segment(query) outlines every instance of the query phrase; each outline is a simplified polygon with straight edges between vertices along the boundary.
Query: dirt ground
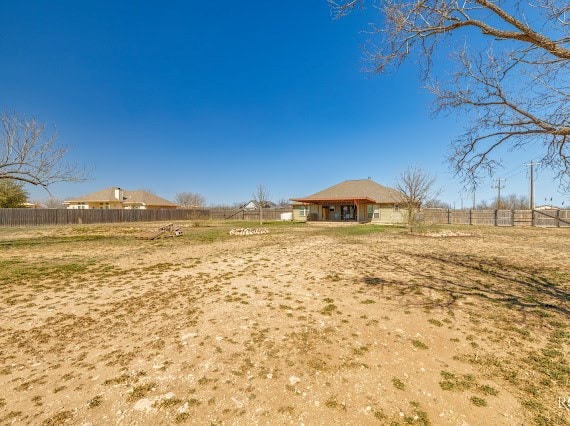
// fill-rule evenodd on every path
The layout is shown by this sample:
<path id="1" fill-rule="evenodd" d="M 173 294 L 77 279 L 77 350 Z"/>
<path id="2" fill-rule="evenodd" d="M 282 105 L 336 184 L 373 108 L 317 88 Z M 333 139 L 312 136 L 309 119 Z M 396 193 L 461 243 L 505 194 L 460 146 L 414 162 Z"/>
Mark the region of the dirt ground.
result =
<path id="1" fill-rule="evenodd" d="M 266 235 L 230 236 L 231 223 L 182 223 L 185 236 L 151 241 L 133 237 L 160 225 L 148 224 L 0 229 L 0 424 L 122 424 L 280 424 L 557 425 L 570 424 L 570 412 L 560 400 L 570 396 L 570 230 L 558 229 L 472 227 L 441 228 L 430 235 L 409 235 L 404 229 L 366 225 L 339 227 L 268 223 Z"/>

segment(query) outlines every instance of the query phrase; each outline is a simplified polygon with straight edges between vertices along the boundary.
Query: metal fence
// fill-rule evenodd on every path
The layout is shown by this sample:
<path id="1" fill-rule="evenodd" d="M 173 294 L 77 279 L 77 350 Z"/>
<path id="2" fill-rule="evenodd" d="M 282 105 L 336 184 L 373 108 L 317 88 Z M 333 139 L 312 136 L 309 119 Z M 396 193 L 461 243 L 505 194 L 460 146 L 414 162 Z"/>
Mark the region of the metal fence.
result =
<path id="1" fill-rule="evenodd" d="M 0 226 L 9 227 L 47 225 L 86 224 L 105 223 L 138 222 L 161 221 L 222 219 L 241 220 L 259 220 L 259 211 L 216 208 L 212 209 L 161 209 L 157 210 L 145 209 L 39 209 L 16 208 L 18 209 L 0 209 Z M 290 213 L 292 209 L 264 209 L 262 215 L 264 221 L 280 220 L 281 213 Z"/>
<path id="2" fill-rule="evenodd" d="M 570 210 L 555 209 L 541 210 L 477 210 L 423 209 L 423 219 L 428 223 L 445 224 L 480 225 L 503 226 L 527 226 L 550 227 L 570 227 Z"/>

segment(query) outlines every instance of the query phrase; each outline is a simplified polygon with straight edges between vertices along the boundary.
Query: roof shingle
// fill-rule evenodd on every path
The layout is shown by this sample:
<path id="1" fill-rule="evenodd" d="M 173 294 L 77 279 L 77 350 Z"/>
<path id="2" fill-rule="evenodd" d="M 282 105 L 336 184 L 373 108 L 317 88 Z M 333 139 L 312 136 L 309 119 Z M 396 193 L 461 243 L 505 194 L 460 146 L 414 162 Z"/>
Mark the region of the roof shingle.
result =
<path id="1" fill-rule="evenodd" d="M 347 180 L 306 197 L 302 198 L 292 198 L 293 201 L 307 202 L 344 200 L 363 199 L 367 199 L 376 203 L 396 203 L 401 202 L 402 198 L 400 192 L 394 189 L 383 186 L 369 179 L 361 179 L 357 180 Z"/>
<path id="2" fill-rule="evenodd" d="M 161 206 L 175 206 L 177 205 L 148 191 L 140 190 L 128 191 L 130 190 L 122 190 L 122 200 L 118 200 L 115 196 L 115 190 L 120 188 L 111 187 L 76 198 L 66 200 L 65 203 L 84 202 L 115 202 L 119 201 L 125 204 L 141 203 L 146 205 Z"/>

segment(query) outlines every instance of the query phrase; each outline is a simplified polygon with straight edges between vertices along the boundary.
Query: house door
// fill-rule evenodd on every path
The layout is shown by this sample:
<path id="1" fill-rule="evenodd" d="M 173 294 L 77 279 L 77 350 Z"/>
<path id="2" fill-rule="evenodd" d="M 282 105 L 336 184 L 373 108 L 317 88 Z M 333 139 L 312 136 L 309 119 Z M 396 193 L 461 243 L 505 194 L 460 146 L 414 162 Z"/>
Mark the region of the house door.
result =
<path id="1" fill-rule="evenodd" d="M 329 207 L 327 206 L 323 206 L 322 209 L 322 220 L 328 220 Z"/>
<path id="2" fill-rule="evenodd" d="M 345 205 L 341 206 L 341 220 L 351 221 L 352 220 L 356 220 L 356 206 L 354 205 Z"/>

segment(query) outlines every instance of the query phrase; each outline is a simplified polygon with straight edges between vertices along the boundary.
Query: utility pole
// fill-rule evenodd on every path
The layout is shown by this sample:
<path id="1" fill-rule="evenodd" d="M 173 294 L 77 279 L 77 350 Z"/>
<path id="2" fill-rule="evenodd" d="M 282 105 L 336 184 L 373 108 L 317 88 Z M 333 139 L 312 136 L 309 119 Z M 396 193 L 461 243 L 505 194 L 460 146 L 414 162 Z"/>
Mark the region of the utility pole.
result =
<path id="1" fill-rule="evenodd" d="M 529 207 L 532 211 L 534 208 L 534 167 L 535 165 L 539 165 L 542 163 L 536 163 L 531 160 L 530 163 L 526 163 L 523 165 L 531 167 L 530 168 L 530 190 L 529 203 Z"/>
<path id="2" fill-rule="evenodd" d="M 501 189 L 504 188 L 504 185 L 501 186 L 501 180 L 500 177 L 497 181 L 497 185 L 492 188 L 494 188 L 498 189 L 498 193 L 497 200 L 496 209 L 499 210 L 500 210 L 501 200 Z"/>

